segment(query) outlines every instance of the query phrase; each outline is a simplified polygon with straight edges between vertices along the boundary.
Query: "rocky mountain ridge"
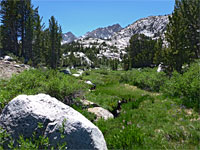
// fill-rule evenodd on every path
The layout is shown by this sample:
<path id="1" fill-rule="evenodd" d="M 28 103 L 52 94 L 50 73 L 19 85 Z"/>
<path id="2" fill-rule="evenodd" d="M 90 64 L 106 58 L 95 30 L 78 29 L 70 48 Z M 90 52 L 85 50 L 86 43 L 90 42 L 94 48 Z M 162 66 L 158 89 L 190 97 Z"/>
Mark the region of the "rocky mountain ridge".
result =
<path id="1" fill-rule="evenodd" d="M 164 33 L 166 30 L 167 25 L 169 22 L 168 15 L 163 15 L 165 16 L 148 16 L 150 17 L 140 19 L 129 25 L 120 31 L 114 34 L 114 35 L 112 38 L 113 43 L 120 49 L 124 49 L 128 44 L 131 37 L 135 34 L 143 34 L 154 39 L 156 39 L 160 37 L 164 38 Z"/>
<path id="2" fill-rule="evenodd" d="M 119 24 L 114 24 L 114 25 L 102 28 L 98 28 L 90 32 L 88 32 L 80 38 L 95 38 L 107 40 L 105 39 L 111 39 L 112 36 L 117 32 L 118 32 L 123 29 Z"/>
<path id="3" fill-rule="evenodd" d="M 160 37 L 164 39 L 164 34 L 166 30 L 167 25 L 169 22 L 169 18 L 168 20 L 169 15 L 165 15 L 161 16 L 162 15 L 158 16 L 151 16 L 144 18 L 140 19 L 136 21 L 124 28 L 120 28 L 121 26 L 117 24 L 104 28 L 99 28 L 91 32 L 89 32 L 83 36 L 79 38 L 74 40 L 74 41 L 79 43 L 85 47 L 95 47 L 100 49 L 99 54 L 97 54 L 98 58 L 106 57 L 107 58 L 113 59 L 117 59 L 121 61 L 120 55 L 126 54 L 126 47 L 128 46 L 130 38 L 135 34 L 143 34 L 154 39 L 158 39 Z M 108 34 L 107 31 L 111 31 Z"/>

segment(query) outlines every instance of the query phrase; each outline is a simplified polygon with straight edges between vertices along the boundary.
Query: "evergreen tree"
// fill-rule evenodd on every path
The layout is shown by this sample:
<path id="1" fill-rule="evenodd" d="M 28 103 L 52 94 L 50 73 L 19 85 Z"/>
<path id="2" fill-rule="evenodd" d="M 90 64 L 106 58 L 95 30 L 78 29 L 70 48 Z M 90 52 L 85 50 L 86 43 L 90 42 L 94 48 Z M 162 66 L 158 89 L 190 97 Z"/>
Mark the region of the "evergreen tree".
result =
<path id="1" fill-rule="evenodd" d="M 61 34 L 62 36 L 61 29 L 58 25 L 57 21 L 55 19 L 53 15 L 49 21 L 49 25 L 50 39 L 50 67 L 54 69 L 55 69 L 59 66 L 58 65 L 60 59 L 61 53 L 60 54 L 61 42 L 61 36 L 60 38 Z"/>
<path id="2" fill-rule="evenodd" d="M 34 24 L 35 28 L 33 40 L 34 41 L 33 44 L 33 53 L 32 55 L 33 65 L 36 66 L 41 62 L 42 62 L 42 49 L 45 50 L 45 49 L 44 45 L 42 45 L 44 41 L 42 40 L 45 40 L 45 37 L 42 36 L 42 32 L 44 31 L 42 31 L 44 26 L 41 25 L 42 19 L 43 18 L 39 18 L 41 17 L 37 14 L 36 17 Z"/>
<path id="3" fill-rule="evenodd" d="M 2 27 L 0 25 L 0 55 L 1 57 L 3 53 L 2 48 L 2 42 L 1 44 L 2 40 L 1 41 L 2 38 L 1 31 L 2 33 L 1 29 L 2 31 Z"/>
<path id="4" fill-rule="evenodd" d="M 184 40 L 188 40 L 188 45 L 187 45 L 191 51 L 193 58 L 200 58 L 200 1 L 198 0 L 183 0 L 178 2 L 177 1 L 177 6 L 178 5 L 176 9 L 179 9 L 181 15 L 184 23 L 181 25 L 187 27 L 184 33 L 185 35 Z"/>
<path id="5" fill-rule="evenodd" d="M 142 34 L 137 34 L 133 36 L 132 36 L 130 40 L 130 46 L 127 48 L 131 63 L 131 67 L 133 68 L 134 66 L 135 68 L 142 67 L 149 67 L 153 64 L 153 60 L 155 52 L 155 49 L 156 41 L 151 39 L 151 38 L 146 36 Z"/>
<path id="6" fill-rule="evenodd" d="M 155 47 L 155 54 L 153 60 L 154 64 L 159 65 L 161 62 L 162 64 L 163 58 L 163 41 L 160 37 L 156 42 L 154 49 Z"/>
<path id="7" fill-rule="evenodd" d="M 12 53 L 16 55 L 20 54 L 19 53 L 18 36 L 18 31 L 17 33 L 18 27 L 18 8 L 17 10 L 18 5 L 18 1 L 16 0 L 2 0 L 1 3 L 1 8 L 0 12 L 1 18 L 2 27 L 1 32 L 1 41 L 4 52 L 3 53 L 7 52 Z"/>
<path id="8" fill-rule="evenodd" d="M 198 58 L 199 58 L 200 48 L 200 38 L 199 34 L 200 26 L 200 1 L 198 0 L 176 0 L 173 14 L 169 17 L 169 21 L 170 21 L 167 27 L 166 38 L 169 44 L 169 47 L 165 49 L 164 56 L 164 63 L 166 67 L 167 65 L 167 72 L 171 73 L 174 70 L 178 70 L 176 71 L 181 72 L 183 63 L 190 63 L 193 59 Z"/>
<path id="9" fill-rule="evenodd" d="M 32 8 L 31 2 L 32 1 L 28 0 L 26 2 L 25 13 L 26 11 L 26 19 L 27 17 L 25 24 L 25 32 L 24 41 L 25 41 L 24 45 L 25 59 L 28 60 L 33 60 L 33 51 L 32 53 L 33 47 L 33 42 L 34 26 L 35 19 L 34 17 L 34 13 L 38 13 Z"/>
<path id="10" fill-rule="evenodd" d="M 19 0 L 18 9 L 19 20 L 17 21 L 19 21 L 18 24 L 19 24 L 18 31 L 21 38 L 21 57 L 24 57 L 26 60 L 25 55 L 25 44 L 24 46 L 25 42 L 25 28 L 26 18 L 27 20 L 25 13 L 26 15 L 26 9 L 25 11 L 26 7 L 26 1 L 22 0 Z M 28 61 L 27 59 L 26 61 Z"/>
<path id="11" fill-rule="evenodd" d="M 49 58 L 50 54 L 49 50 L 50 48 L 50 34 L 49 29 L 45 29 L 42 33 L 41 35 L 42 39 L 41 37 L 42 41 L 40 42 L 42 42 L 41 47 L 41 51 L 42 49 L 41 54 L 41 62 L 47 66 L 49 66 L 50 62 L 50 56 Z"/>
<path id="12" fill-rule="evenodd" d="M 59 27 L 53 16 L 50 20 L 50 24 L 49 28 L 43 31 L 44 27 L 45 26 L 41 26 L 41 19 L 38 13 L 38 8 L 34 9 L 32 3 L 31 5 L 31 0 L 1 0 L 1 8 L 0 13 L 2 26 L 0 31 L 1 33 L 0 40 L 2 44 L 2 48 L 0 54 L 5 53 L 12 53 L 16 55 L 24 58 L 26 63 L 29 61 L 35 66 L 42 62 L 44 64 L 49 65 L 53 68 L 57 68 L 59 64 L 60 58 L 62 54 L 61 48 L 62 32 L 61 27 Z"/>
<path id="13" fill-rule="evenodd" d="M 61 26 L 58 26 L 58 30 L 56 34 L 57 41 L 56 45 L 58 53 L 57 60 L 57 65 L 61 66 L 60 65 L 60 59 L 62 56 L 61 47 L 62 35 L 62 31 Z"/>

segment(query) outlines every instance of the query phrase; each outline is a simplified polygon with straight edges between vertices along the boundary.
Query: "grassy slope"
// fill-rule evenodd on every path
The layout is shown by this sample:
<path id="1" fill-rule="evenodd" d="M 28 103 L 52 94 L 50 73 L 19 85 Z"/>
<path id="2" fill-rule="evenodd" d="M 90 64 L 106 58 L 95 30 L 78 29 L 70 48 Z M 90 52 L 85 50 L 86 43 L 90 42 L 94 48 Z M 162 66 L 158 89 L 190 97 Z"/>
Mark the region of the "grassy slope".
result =
<path id="1" fill-rule="evenodd" d="M 128 102 L 122 105 L 121 113 L 117 118 L 106 121 L 102 120 L 96 123 L 98 127 L 102 130 L 108 145 L 108 148 L 113 149 L 182 149 L 200 149 L 200 120 L 197 120 L 199 116 L 197 113 L 192 110 L 186 109 L 177 104 L 171 99 L 164 99 L 161 94 L 148 92 L 126 84 L 119 83 L 119 72 L 114 72 L 96 71 L 88 73 L 88 75 L 83 77 L 83 79 L 89 79 L 97 84 L 97 89 L 86 96 L 88 100 L 95 102 L 108 109 L 111 111 L 116 107 L 118 100 L 126 99 Z"/>

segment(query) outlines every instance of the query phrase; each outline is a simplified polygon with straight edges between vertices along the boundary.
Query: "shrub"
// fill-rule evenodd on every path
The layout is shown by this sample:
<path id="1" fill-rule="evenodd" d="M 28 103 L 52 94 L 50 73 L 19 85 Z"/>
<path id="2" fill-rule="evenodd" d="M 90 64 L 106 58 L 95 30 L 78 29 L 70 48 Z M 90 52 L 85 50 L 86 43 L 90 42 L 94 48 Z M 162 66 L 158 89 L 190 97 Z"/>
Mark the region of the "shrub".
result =
<path id="1" fill-rule="evenodd" d="M 156 69 L 153 69 L 148 68 L 139 70 L 133 69 L 133 70 L 128 72 L 121 76 L 121 80 L 119 81 L 124 82 L 133 85 L 134 85 L 142 89 L 150 91 L 159 92 L 160 88 L 168 78 L 164 72 L 159 72 L 161 73 L 156 72 Z"/>
<path id="2" fill-rule="evenodd" d="M 171 79 L 166 82 L 162 87 L 161 90 L 164 95 L 173 98 L 179 98 L 182 104 L 188 107 L 192 107 L 196 109 L 196 110 L 200 110 L 200 74 L 199 69 L 200 71 L 200 67 L 199 63 L 195 63 L 190 66 L 190 67 L 185 73 L 181 74 L 177 73 L 178 72 L 173 72 Z"/>
<path id="3" fill-rule="evenodd" d="M 0 83 L 0 103 L 1 109 L 12 99 L 18 95 L 23 94 L 32 95 L 40 93 L 44 93 L 56 98 L 61 101 L 64 101 L 65 97 L 65 96 L 72 95 L 77 92 L 83 90 L 83 91 L 89 86 L 85 84 L 81 84 L 81 81 L 78 80 L 73 77 L 64 74 L 54 70 L 49 70 L 45 71 L 39 70 L 28 70 L 30 71 L 25 71 L 18 75 L 12 77 L 9 81 L 5 81 Z"/>

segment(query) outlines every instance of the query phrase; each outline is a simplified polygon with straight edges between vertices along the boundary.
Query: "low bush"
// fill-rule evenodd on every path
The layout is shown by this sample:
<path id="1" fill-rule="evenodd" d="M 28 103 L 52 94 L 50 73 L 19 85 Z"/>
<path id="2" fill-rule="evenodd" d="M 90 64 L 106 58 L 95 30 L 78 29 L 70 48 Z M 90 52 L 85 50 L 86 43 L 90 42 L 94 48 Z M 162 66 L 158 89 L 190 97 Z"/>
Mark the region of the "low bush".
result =
<path id="1" fill-rule="evenodd" d="M 128 71 L 128 72 L 122 75 L 121 76 L 120 82 L 124 82 L 129 84 L 134 85 L 142 89 L 150 91 L 159 92 L 160 88 L 165 82 L 168 79 L 165 73 L 163 72 L 157 72 L 156 69 L 146 68 L 144 69 L 139 70 L 133 69 L 132 71 Z"/>
<path id="2" fill-rule="evenodd" d="M 88 71 L 84 73 L 82 78 L 85 80 L 89 80 L 93 82 L 92 83 L 96 84 L 98 86 L 104 86 L 108 85 L 117 84 L 119 81 L 120 78 L 119 74 L 118 76 L 116 72 L 107 70 L 91 70 L 93 71 Z"/>
<path id="3" fill-rule="evenodd" d="M 1 109 L 12 99 L 18 95 L 22 94 L 33 95 L 40 93 L 44 93 L 56 98 L 61 101 L 64 101 L 65 97 L 65 96 L 72 95 L 77 92 L 82 90 L 83 91 L 90 87 L 88 87 L 88 85 L 80 83 L 83 82 L 71 76 L 65 75 L 64 74 L 54 70 L 49 70 L 45 71 L 39 70 L 28 70 L 30 71 L 25 71 L 18 75 L 14 76 L 8 81 L 4 81 L 0 82 L 0 107 Z"/>
<path id="4" fill-rule="evenodd" d="M 195 108 L 195 109 L 200 111 L 200 64 L 198 63 L 193 63 L 186 72 L 182 74 L 176 73 L 178 72 L 173 72 L 171 79 L 165 82 L 166 83 L 162 86 L 161 90 L 164 95 L 169 97 L 172 98 L 178 98 L 182 104 L 188 107 L 190 107 Z"/>

